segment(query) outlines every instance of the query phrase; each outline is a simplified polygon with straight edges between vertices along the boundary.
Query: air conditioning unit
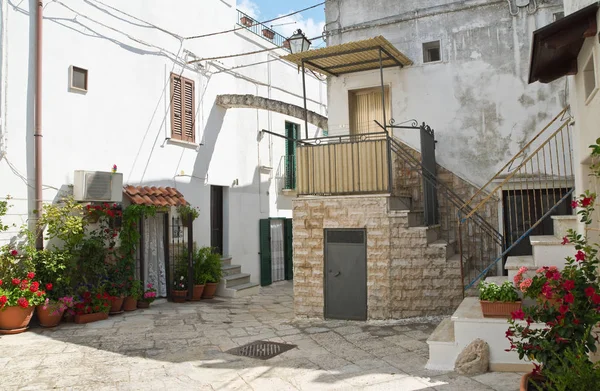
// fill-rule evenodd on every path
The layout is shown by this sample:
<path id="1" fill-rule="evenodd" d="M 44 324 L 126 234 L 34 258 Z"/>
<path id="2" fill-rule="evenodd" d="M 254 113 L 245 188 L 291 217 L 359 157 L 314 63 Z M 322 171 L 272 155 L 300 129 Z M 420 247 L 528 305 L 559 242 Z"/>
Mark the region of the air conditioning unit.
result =
<path id="1" fill-rule="evenodd" d="M 76 201 L 83 201 L 90 202 L 94 201 L 107 202 L 121 202 L 123 191 L 123 177 L 121 173 L 76 170 L 74 174 L 74 197 Z"/>

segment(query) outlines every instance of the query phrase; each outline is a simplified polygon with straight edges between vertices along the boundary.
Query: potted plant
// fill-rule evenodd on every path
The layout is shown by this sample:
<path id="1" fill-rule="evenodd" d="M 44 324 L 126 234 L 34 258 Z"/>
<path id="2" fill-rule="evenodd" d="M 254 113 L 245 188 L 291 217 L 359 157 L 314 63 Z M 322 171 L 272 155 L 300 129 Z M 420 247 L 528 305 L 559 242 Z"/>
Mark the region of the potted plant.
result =
<path id="1" fill-rule="evenodd" d="M 187 295 L 188 291 L 188 287 L 187 278 L 186 274 L 180 272 L 176 274 L 176 275 L 173 281 L 173 284 L 171 292 L 172 300 L 174 302 L 181 303 L 185 302 Z"/>
<path id="2" fill-rule="evenodd" d="M 36 312 L 40 325 L 43 327 L 49 328 L 58 326 L 66 313 L 72 315 L 74 314 L 73 308 L 75 303 L 72 296 L 65 296 L 54 300 L 46 299 L 45 303 L 36 307 Z"/>
<path id="3" fill-rule="evenodd" d="M 552 376 L 564 370 L 560 358 L 578 350 L 583 349 L 584 363 L 588 363 L 588 352 L 596 352 L 596 339 L 591 331 L 600 321 L 600 287 L 598 281 L 598 245 L 589 244 L 586 236 L 578 234 L 570 229 L 568 235 L 563 240 L 563 244 L 570 243 L 575 245 L 575 256 L 566 258 L 566 265 L 562 271 L 548 267 L 539 268 L 534 277 L 522 281 L 521 288 L 526 296 L 536 301 L 534 305 L 512 313 L 512 318 L 506 335 L 510 343 L 510 350 L 518 352 L 520 358 L 535 361 L 533 374 L 544 376 L 544 386 L 555 387 Z M 574 202 L 574 206 L 582 208 L 577 212 L 582 216 L 581 221 L 587 225 L 592 224 L 591 216 L 595 195 L 587 192 Z M 551 304 L 550 299 L 556 302 Z"/>
<path id="4" fill-rule="evenodd" d="M 36 271 L 36 277 L 39 278 L 41 285 L 45 288 L 46 296 L 45 302 L 36 307 L 36 315 L 42 327 L 54 327 L 58 325 L 62 319 L 64 313 L 68 308 L 72 307 L 73 303 L 70 286 L 70 274 L 69 270 L 72 268 L 74 259 L 72 255 L 67 251 L 55 249 L 46 249 L 35 253 Z"/>
<path id="5" fill-rule="evenodd" d="M 142 297 L 138 300 L 137 305 L 138 308 L 149 308 L 150 304 L 156 299 L 157 293 L 156 289 L 153 288 L 153 284 L 148 282 L 147 287 L 147 288 L 144 292 Z"/>
<path id="6" fill-rule="evenodd" d="M 240 20 L 241 24 L 247 27 L 252 27 L 254 23 L 254 20 L 247 16 L 243 16 Z"/>
<path id="7" fill-rule="evenodd" d="M 212 299 L 217 289 L 219 283 L 222 277 L 222 273 L 221 256 L 217 253 L 210 251 L 207 255 L 204 261 L 204 265 L 207 278 L 202 298 L 208 299 Z"/>
<path id="8" fill-rule="evenodd" d="M 125 299 L 123 305 L 123 309 L 126 311 L 133 311 L 137 309 L 137 303 L 139 299 L 143 296 L 144 291 L 142 282 L 139 280 L 133 280 L 130 284 L 128 295 Z"/>
<path id="9" fill-rule="evenodd" d="M 272 40 L 274 38 L 275 32 L 272 30 L 267 28 L 263 28 L 265 29 L 262 29 L 262 35 L 268 39 Z"/>
<path id="10" fill-rule="evenodd" d="M 482 311 L 484 317 L 494 317 L 509 318 L 512 312 L 519 310 L 521 307 L 521 301 L 519 300 L 519 296 L 512 282 L 506 281 L 499 285 L 493 282 L 482 282 L 479 285 L 479 298 Z"/>
<path id="11" fill-rule="evenodd" d="M 78 301 L 74 306 L 75 317 L 74 318 L 75 323 L 79 324 L 83 324 L 107 319 L 109 310 L 111 309 L 112 297 L 104 289 L 102 285 L 97 286 L 83 285 L 78 290 L 80 296 Z"/>
<path id="12" fill-rule="evenodd" d="M 188 222 L 191 217 L 192 222 L 193 221 L 199 217 L 199 212 L 198 208 L 193 207 L 188 204 L 184 205 L 181 205 L 176 208 L 178 214 L 181 218 L 184 223 L 184 224 Z"/>
<path id="13" fill-rule="evenodd" d="M 0 334 L 13 334 L 20 333 L 26 330 L 31 319 L 34 310 L 37 305 L 44 303 L 45 299 L 45 292 L 41 287 L 39 282 L 32 280 L 36 277 L 34 272 L 28 272 L 25 278 L 11 278 L 9 282 L 0 280 Z"/>
<path id="14" fill-rule="evenodd" d="M 210 247 L 202 247 L 195 253 L 193 258 L 194 266 L 194 284 L 193 289 L 192 300 L 196 301 L 201 300 L 205 287 L 206 281 L 211 277 L 207 270 L 207 266 L 206 259 L 210 255 L 212 251 Z"/>

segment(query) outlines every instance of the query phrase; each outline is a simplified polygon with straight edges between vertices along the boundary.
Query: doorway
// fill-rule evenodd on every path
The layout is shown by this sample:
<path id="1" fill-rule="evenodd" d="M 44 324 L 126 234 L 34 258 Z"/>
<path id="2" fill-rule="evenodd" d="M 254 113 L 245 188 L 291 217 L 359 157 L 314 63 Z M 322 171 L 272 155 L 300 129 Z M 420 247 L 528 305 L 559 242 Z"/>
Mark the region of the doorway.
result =
<path id="1" fill-rule="evenodd" d="M 223 186 L 211 186 L 210 208 L 211 230 L 211 246 L 217 254 L 223 255 L 223 230 L 224 226 L 223 221 Z"/>
<path id="2" fill-rule="evenodd" d="M 138 250 L 138 266 L 136 269 L 136 278 L 142 281 L 145 287 L 151 284 L 157 291 L 157 297 L 168 297 L 168 283 L 169 277 L 168 234 L 167 230 L 169 226 L 168 214 L 164 213 L 158 213 L 154 216 L 147 216 L 142 218 L 142 223 L 140 229 L 140 238 L 141 244 Z"/>
<path id="3" fill-rule="evenodd" d="M 518 239 L 565 195 L 571 189 L 563 188 L 557 188 L 555 189 L 546 189 L 503 191 L 503 217 L 505 244 L 505 248 L 507 248 Z M 529 236 L 534 235 L 554 235 L 552 215 L 568 215 L 572 214 L 571 195 L 561 203 L 537 226 L 530 232 Z M 526 237 L 514 247 L 506 256 L 504 262 L 508 256 L 521 256 L 532 255 L 532 247 L 530 242 Z"/>
<path id="4" fill-rule="evenodd" d="M 324 317 L 330 319 L 357 320 L 367 320 L 367 279 L 366 246 L 366 229 L 325 229 L 325 253 L 324 288 L 325 302 Z"/>
<path id="5" fill-rule="evenodd" d="M 288 218 L 270 218 L 259 220 L 259 226 L 260 272 L 261 276 L 260 281 L 262 286 L 270 285 L 274 282 L 293 279 L 293 249 L 292 226 L 292 219 Z"/>

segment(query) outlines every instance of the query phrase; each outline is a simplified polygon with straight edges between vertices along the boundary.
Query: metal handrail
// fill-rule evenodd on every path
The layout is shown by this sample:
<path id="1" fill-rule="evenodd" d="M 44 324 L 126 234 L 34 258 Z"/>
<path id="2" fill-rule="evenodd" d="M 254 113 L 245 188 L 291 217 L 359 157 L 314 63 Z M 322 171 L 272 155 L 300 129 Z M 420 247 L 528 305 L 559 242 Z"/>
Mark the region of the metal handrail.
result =
<path id="1" fill-rule="evenodd" d="M 289 47 L 285 46 L 285 42 L 289 39 L 276 32 L 271 28 L 257 21 L 249 15 L 238 9 L 238 15 L 237 24 L 245 28 L 249 31 L 259 36 L 269 42 L 289 52 L 291 51 Z M 265 36 L 262 32 L 262 30 L 266 30 L 270 31 L 273 35 L 272 39 Z M 244 17 L 252 21 L 251 25 L 249 26 L 241 22 Z"/>
<path id="2" fill-rule="evenodd" d="M 518 159 L 532 144 L 534 142 L 559 118 L 565 114 L 569 108 L 569 106 L 567 106 L 557 115 L 539 132 L 511 159 L 484 185 L 473 195 L 466 201 L 464 206 L 470 204 L 473 199 L 483 192 L 486 187 L 491 183 L 497 179 L 500 175 Z M 493 194 L 496 192 L 492 192 L 489 194 Z"/>

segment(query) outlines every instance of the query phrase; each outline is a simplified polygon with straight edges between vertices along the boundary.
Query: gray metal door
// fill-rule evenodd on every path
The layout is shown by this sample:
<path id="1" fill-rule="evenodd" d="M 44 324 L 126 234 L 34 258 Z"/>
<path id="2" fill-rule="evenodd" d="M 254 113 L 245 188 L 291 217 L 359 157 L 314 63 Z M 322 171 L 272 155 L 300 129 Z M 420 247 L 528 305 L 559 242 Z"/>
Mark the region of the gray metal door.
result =
<path id="1" fill-rule="evenodd" d="M 367 320 L 367 290 L 366 267 L 366 229 L 325 229 L 325 268 L 324 272 L 325 286 L 325 318 L 355 320 Z"/>
<path id="2" fill-rule="evenodd" d="M 435 152 L 435 145 L 434 130 L 423 123 L 420 127 L 421 154 L 423 170 L 423 196 L 425 224 L 429 226 L 435 224 L 439 224 L 438 205 L 436 185 L 437 178 Z"/>

